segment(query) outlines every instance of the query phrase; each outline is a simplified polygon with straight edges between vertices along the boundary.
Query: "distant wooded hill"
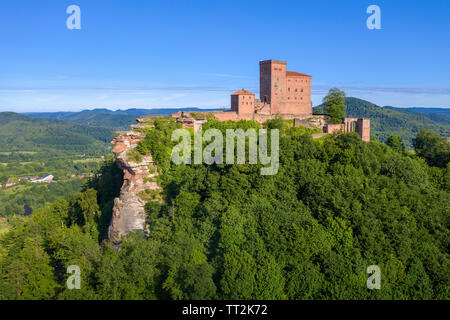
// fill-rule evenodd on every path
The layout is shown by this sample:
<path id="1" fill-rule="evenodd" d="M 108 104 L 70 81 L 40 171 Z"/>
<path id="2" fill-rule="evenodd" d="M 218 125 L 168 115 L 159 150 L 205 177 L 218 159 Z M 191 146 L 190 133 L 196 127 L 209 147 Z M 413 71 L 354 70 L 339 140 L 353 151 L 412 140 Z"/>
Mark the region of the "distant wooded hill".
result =
<path id="1" fill-rule="evenodd" d="M 365 117 L 371 119 L 371 133 L 380 141 L 385 142 L 390 135 L 396 135 L 400 136 L 408 148 L 412 148 L 412 141 L 421 127 L 435 132 L 444 137 L 449 137 L 450 133 L 450 110 L 437 108 L 409 108 L 381 107 L 364 100 L 352 97 L 346 98 L 347 114 L 348 117 Z M 323 106 L 319 105 L 313 109 L 323 108 Z"/>
<path id="2" fill-rule="evenodd" d="M 43 119 L 31 117 L 25 115 L 9 112 L 4 112 L 0 114 L 0 149 L 4 152 L 26 151 L 33 152 L 40 152 L 59 153 L 63 152 L 70 153 L 83 153 L 91 155 L 99 155 L 103 154 L 110 149 L 110 142 L 114 134 L 114 129 L 109 127 L 91 126 L 77 124 L 56 119 Z"/>
<path id="3" fill-rule="evenodd" d="M 402 139 L 408 148 L 412 148 L 412 140 L 416 135 L 420 127 L 433 131 L 445 137 L 450 136 L 450 109 L 438 108 L 397 108 L 389 106 L 383 107 L 378 106 L 368 101 L 356 98 L 350 97 L 346 99 L 347 117 L 364 117 L 371 118 L 371 133 L 380 141 L 385 142 L 390 135 L 399 135 Z M 112 111 L 107 109 L 102 109 L 86 110 L 79 112 L 60 112 L 38 113 L 27 113 L 27 115 L 39 118 L 44 118 L 64 120 L 78 124 L 101 127 L 107 127 L 117 130 L 128 130 L 130 125 L 134 123 L 137 117 L 148 115 L 168 115 L 182 110 L 187 111 L 193 111 L 220 110 L 218 109 L 180 108 L 160 108 L 156 109 L 133 109 Z M 313 109 L 321 108 L 321 105 Z"/>
<path id="4" fill-rule="evenodd" d="M 444 108 L 398 108 L 387 106 L 383 108 L 387 108 L 390 109 L 407 114 L 417 115 L 418 114 L 428 118 L 434 121 L 448 125 L 450 125 L 450 109 Z"/>
<path id="5" fill-rule="evenodd" d="M 58 119 L 81 124 L 96 126 L 112 127 L 118 130 L 128 130 L 131 124 L 135 123 L 136 118 L 138 117 L 150 115 L 159 115 L 166 116 L 181 111 L 195 111 L 222 110 L 220 109 L 210 109 L 188 108 L 160 108 L 156 109 L 132 109 L 112 111 L 108 109 L 102 109 L 84 110 L 80 112 L 58 112 L 36 113 L 24 113 L 27 115 L 34 117 L 41 118 Z"/>
<path id="6" fill-rule="evenodd" d="M 402 110 L 408 110 L 417 113 L 434 114 L 438 114 L 450 116 L 450 108 L 426 108 L 413 107 L 409 108 L 402 108 Z M 399 108 L 394 108 L 397 109 Z"/>

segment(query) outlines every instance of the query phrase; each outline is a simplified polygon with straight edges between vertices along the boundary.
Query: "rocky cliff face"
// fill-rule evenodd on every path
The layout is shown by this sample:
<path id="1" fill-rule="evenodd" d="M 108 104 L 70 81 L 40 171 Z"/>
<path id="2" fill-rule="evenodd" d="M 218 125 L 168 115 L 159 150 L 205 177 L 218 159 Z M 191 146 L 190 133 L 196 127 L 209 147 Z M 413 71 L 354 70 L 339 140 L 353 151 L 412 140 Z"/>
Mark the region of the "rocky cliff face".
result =
<path id="1" fill-rule="evenodd" d="M 112 217 L 108 232 L 108 238 L 112 242 L 119 245 L 121 236 L 125 235 L 137 230 L 148 233 L 145 209 L 144 210 L 145 202 L 142 195 L 148 193 L 150 189 L 154 192 L 160 190 L 155 178 L 158 174 L 151 155 L 142 156 L 141 159 L 137 160 L 135 148 L 144 137 L 143 133 L 134 130 L 125 132 L 118 132 L 115 139 L 111 142 L 114 146 L 113 150 L 118 166 L 124 171 L 124 181 L 121 190 L 120 197 L 115 199 L 114 204 Z"/>

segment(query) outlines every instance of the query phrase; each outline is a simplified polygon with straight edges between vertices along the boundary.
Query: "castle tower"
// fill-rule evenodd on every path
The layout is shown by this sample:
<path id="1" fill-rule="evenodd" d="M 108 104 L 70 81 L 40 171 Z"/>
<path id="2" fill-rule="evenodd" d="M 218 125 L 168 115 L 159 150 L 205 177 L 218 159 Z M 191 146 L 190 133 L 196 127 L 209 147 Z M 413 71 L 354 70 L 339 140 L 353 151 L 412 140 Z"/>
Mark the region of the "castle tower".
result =
<path id="1" fill-rule="evenodd" d="M 356 129 L 357 133 L 361 136 L 362 140 L 366 142 L 370 141 L 370 119 L 364 118 L 359 118 L 356 123 Z"/>
<path id="2" fill-rule="evenodd" d="M 269 103 L 271 107 L 271 114 L 282 114 L 285 106 L 286 94 L 286 61 L 270 60 L 266 60 L 264 61 L 260 61 L 260 98 L 261 102 Z"/>
<path id="3" fill-rule="evenodd" d="M 308 75 L 296 72 L 286 70 L 286 62 L 275 60 L 260 61 L 260 98 L 261 102 L 270 104 L 271 115 L 280 114 L 287 116 L 307 116 L 312 115 L 311 88 L 311 83 L 312 77 Z"/>
<path id="4" fill-rule="evenodd" d="M 243 89 L 238 91 L 231 94 L 231 110 L 237 113 L 241 119 L 245 119 L 250 120 L 252 119 L 255 106 L 255 95 L 251 92 Z"/>

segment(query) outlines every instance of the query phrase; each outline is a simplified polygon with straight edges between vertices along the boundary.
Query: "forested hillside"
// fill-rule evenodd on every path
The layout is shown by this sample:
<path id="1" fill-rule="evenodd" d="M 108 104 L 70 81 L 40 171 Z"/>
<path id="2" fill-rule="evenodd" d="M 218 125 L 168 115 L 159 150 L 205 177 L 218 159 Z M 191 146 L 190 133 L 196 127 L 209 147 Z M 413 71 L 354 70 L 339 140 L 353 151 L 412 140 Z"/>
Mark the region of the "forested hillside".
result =
<path id="1" fill-rule="evenodd" d="M 436 122 L 441 123 L 446 125 L 450 125 L 450 108 L 396 108 L 387 106 L 383 108 L 387 108 L 392 109 L 394 110 L 403 113 L 411 115 L 417 114 L 421 116 L 426 117 Z"/>
<path id="2" fill-rule="evenodd" d="M 397 135 L 401 137 L 407 148 L 412 149 L 413 144 L 413 139 L 421 127 L 428 130 L 432 130 L 442 136 L 446 137 L 450 137 L 450 126 L 449 117 L 443 114 L 431 113 L 425 113 L 426 108 L 420 113 L 405 109 L 389 107 L 380 107 L 370 102 L 356 98 L 346 97 L 347 117 L 363 117 L 371 119 L 371 133 L 380 141 L 385 142 L 390 135 Z M 313 108 L 316 109 L 323 109 L 322 105 Z"/>
<path id="3" fill-rule="evenodd" d="M 417 113 L 430 114 L 437 114 L 450 116 L 450 108 L 434 108 L 416 107 L 412 107 L 408 108 L 401 108 L 406 110 Z M 396 108 L 396 109 L 400 109 L 400 108 Z"/>
<path id="4" fill-rule="evenodd" d="M 84 153 L 94 155 L 104 154 L 109 148 L 109 144 L 113 137 L 114 133 L 114 129 L 105 127 L 99 127 L 80 125 L 54 119 L 39 119 L 15 113 L 8 112 L 4 112 L 0 114 L 0 150 L 9 152 L 18 151 L 41 152 L 76 153 Z"/>
<path id="5" fill-rule="evenodd" d="M 173 165 L 169 160 L 173 144 L 169 138 L 176 125 L 169 119 L 155 120 L 155 128 L 147 130 L 147 137 L 137 149 L 142 153 L 151 152 L 160 168 L 159 182 L 163 189 L 164 203 L 151 202 L 147 204 L 150 233 L 148 238 L 133 233 L 123 241 L 121 251 L 101 242 L 105 237 L 114 197 L 118 196 L 123 175 L 113 163 L 105 163 L 100 176 L 90 182 L 82 193 L 64 201 L 59 201 L 24 222 L 20 222 L 0 239 L 0 299 L 315 299 L 450 299 L 449 235 L 450 169 L 448 162 L 436 167 L 430 167 L 425 160 L 375 141 L 364 144 L 356 133 L 325 137 L 315 141 L 304 128 L 282 126 L 282 121 L 269 121 L 266 126 L 280 129 L 280 170 L 273 176 L 260 176 L 261 165 Z M 66 267 L 77 264 L 81 270 L 82 281 L 81 290 L 65 289 Z M 368 290 L 366 268 L 377 264 L 381 270 L 381 290 Z M 221 122 L 209 121 L 204 128 L 246 128 L 259 126 L 251 121 Z M 421 150 L 429 150 L 425 133 L 421 143 Z M 443 149 L 448 157 L 448 144 Z"/>
<path id="6" fill-rule="evenodd" d="M 415 136 L 421 127 L 435 132 L 445 137 L 450 136 L 450 117 L 448 109 L 430 108 L 410 108 L 380 107 L 370 102 L 356 98 L 350 97 L 346 99 L 347 113 L 347 117 L 364 117 L 371 118 L 371 126 L 372 132 L 379 141 L 385 142 L 390 135 L 399 135 L 404 142 L 407 148 L 412 149 L 412 140 Z M 34 117 L 43 118 L 59 119 L 79 124 L 94 126 L 108 127 L 118 130 L 128 130 L 129 126 L 135 123 L 135 119 L 140 116 L 151 115 L 169 115 L 181 110 L 190 111 L 201 111 L 197 108 L 170 109 L 159 108 L 155 109 L 133 109 L 112 111 L 107 109 L 102 109 L 86 110 L 79 112 L 64 112 L 30 113 L 26 114 Z M 316 109 L 324 108 L 322 105 L 313 108 Z"/>
<path id="7" fill-rule="evenodd" d="M 14 216 L 23 216 L 40 209 L 59 198 L 65 198 L 81 191 L 82 180 L 100 167 L 103 156 L 108 156 L 111 152 L 110 142 L 113 137 L 114 129 L 110 128 L 81 125 L 54 119 L 39 119 L 15 113 L 4 112 L 0 114 L 0 217 L 14 220 Z M 49 174 L 54 175 L 54 181 L 50 184 L 37 184 L 26 181 L 31 178 L 41 177 Z M 7 183 L 10 187 L 4 187 Z"/>

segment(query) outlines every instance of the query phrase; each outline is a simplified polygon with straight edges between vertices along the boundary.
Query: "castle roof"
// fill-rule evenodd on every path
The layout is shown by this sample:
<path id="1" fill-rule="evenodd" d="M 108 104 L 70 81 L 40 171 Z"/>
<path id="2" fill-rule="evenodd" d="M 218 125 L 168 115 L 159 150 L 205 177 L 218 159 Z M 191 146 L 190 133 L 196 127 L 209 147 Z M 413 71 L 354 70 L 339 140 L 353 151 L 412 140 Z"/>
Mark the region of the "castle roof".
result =
<path id="1" fill-rule="evenodd" d="M 251 92 L 243 89 L 238 91 L 237 91 L 231 94 L 232 95 L 253 95 L 255 94 Z"/>
<path id="2" fill-rule="evenodd" d="M 292 71 L 286 71 L 286 76 L 290 77 L 291 76 L 295 76 L 310 77 L 312 78 L 312 76 L 296 72 Z"/>

